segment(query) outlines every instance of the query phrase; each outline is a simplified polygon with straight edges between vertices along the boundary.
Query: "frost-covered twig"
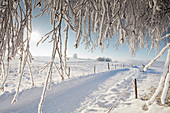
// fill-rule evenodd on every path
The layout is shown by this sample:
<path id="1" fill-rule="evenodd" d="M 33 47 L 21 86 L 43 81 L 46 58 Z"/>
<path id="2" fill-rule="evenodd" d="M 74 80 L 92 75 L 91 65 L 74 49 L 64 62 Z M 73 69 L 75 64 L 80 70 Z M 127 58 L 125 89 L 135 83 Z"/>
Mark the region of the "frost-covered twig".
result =
<path id="1" fill-rule="evenodd" d="M 34 86 L 34 82 L 33 75 L 31 69 L 30 63 L 27 61 L 26 61 L 28 65 L 30 76 L 32 82 L 31 83 L 32 88 Z"/>
<path id="2" fill-rule="evenodd" d="M 41 72 L 47 67 L 48 67 L 51 62 L 48 62 L 45 66 L 38 70 Z"/>
<path id="3" fill-rule="evenodd" d="M 102 18 L 100 27 L 99 36 L 99 45 L 102 46 L 103 45 L 103 41 L 102 32 L 104 25 L 105 14 L 106 12 L 105 2 L 106 1 L 102 0 L 102 9 L 103 7 Z"/>
<path id="4" fill-rule="evenodd" d="M 22 72 L 21 71 L 21 69 L 23 58 L 23 51 L 24 51 L 22 47 L 21 49 L 21 55 L 19 57 L 18 69 L 18 73 Z"/>
<path id="5" fill-rule="evenodd" d="M 62 78 L 63 81 L 64 79 L 63 73 L 64 75 L 63 68 L 63 63 L 62 56 L 63 58 L 62 53 L 62 46 L 61 33 L 61 26 L 62 18 L 63 14 L 61 13 L 59 18 L 58 25 L 59 25 L 58 34 L 58 42 L 56 46 L 56 48 L 59 58 L 59 68 L 61 75 L 60 75 Z M 60 13 L 61 11 L 62 13 L 63 7 L 62 9 L 62 4 L 60 4 Z M 65 49 L 66 49 L 66 48 L 65 47 Z"/>
<path id="6" fill-rule="evenodd" d="M 64 46 L 65 44 L 64 51 L 64 70 L 66 75 L 68 76 L 67 71 L 67 48 L 68 36 L 68 32 L 69 28 L 67 24 L 64 30 L 65 34 L 65 41 Z"/>
<path id="7" fill-rule="evenodd" d="M 6 81 L 8 77 L 9 71 L 8 73 L 9 69 L 9 60 L 7 63 L 7 69 L 5 69 L 5 65 L 3 61 L 2 64 L 2 68 L 1 66 L 2 74 L 2 79 L 3 77 L 0 89 L 4 91 L 4 86 Z M 6 70 L 6 71 L 5 72 L 5 70 Z"/>
<path id="8" fill-rule="evenodd" d="M 48 72 L 48 74 L 45 80 L 45 82 L 43 90 L 41 97 L 41 99 L 38 106 L 38 113 L 42 113 L 42 109 L 43 103 L 45 99 L 46 92 L 49 80 L 50 76 L 52 72 L 52 67 L 53 63 L 51 61 L 50 66 Z"/>
<path id="9" fill-rule="evenodd" d="M 26 66 L 27 53 L 26 53 L 24 57 L 23 63 L 19 77 L 20 77 L 19 80 L 17 87 L 16 92 L 13 99 L 11 103 L 13 104 L 17 103 L 17 99 L 20 87 L 21 81 L 22 81 L 22 77 L 24 72 L 25 64 Z"/>
<path id="10" fill-rule="evenodd" d="M 80 11 L 79 16 L 79 26 L 77 34 L 76 43 L 74 46 L 76 47 L 74 48 L 78 48 L 79 46 L 80 41 L 81 37 L 80 35 L 81 35 L 82 21 L 82 11 L 80 9 L 79 13 Z"/>
<path id="11" fill-rule="evenodd" d="M 37 42 L 37 46 L 38 46 L 40 42 L 44 42 L 48 37 L 49 39 L 49 35 L 54 32 L 54 31 L 58 29 L 58 26 L 46 34 Z M 43 38 L 46 37 L 45 39 Z M 43 41 L 43 39 L 44 39 L 44 40 Z"/>
<path id="12" fill-rule="evenodd" d="M 148 53 L 149 56 L 153 48 L 153 44 L 152 42 L 150 49 Z"/>
<path id="13" fill-rule="evenodd" d="M 61 75 L 60 71 L 57 66 L 55 62 L 54 63 L 54 67 L 55 65 L 56 69 L 60 75 Z M 63 79 L 63 78 L 62 77 L 62 79 Z"/>
<path id="14" fill-rule="evenodd" d="M 166 34 L 165 36 L 161 37 L 161 40 L 167 37 L 170 37 L 170 33 Z"/>

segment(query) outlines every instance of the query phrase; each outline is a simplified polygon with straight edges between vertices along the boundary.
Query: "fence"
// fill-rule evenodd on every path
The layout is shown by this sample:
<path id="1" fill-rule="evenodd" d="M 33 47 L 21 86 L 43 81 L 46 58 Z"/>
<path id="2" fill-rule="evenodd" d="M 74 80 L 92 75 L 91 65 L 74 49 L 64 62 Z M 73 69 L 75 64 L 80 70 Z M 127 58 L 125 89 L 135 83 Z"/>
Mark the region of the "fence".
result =
<path id="1" fill-rule="evenodd" d="M 114 70 L 127 67 L 131 67 L 133 65 L 129 64 L 131 65 L 120 64 L 108 63 L 103 63 L 101 67 L 101 64 L 95 64 L 87 66 L 90 68 L 88 69 L 87 70 L 86 66 L 82 67 L 81 66 L 77 67 L 75 63 L 75 66 L 71 65 L 70 67 L 68 64 L 68 75 L 71 76 L 71 72 L 74 72 L 78 70 L 76 69 L 82 70 L 82 73 L 79 73 L 79 75 L 84 75 L 84 71 L 83 73 L 84 70 L 87 74 L 95 74 L 95 73 L 107 71 Z M 84 64 L 82 65 L 86 65 L 88 64 Z"/>
<path id="2" fill-rule="evenodd" d="M 114 104 L 113 104 L 107 113 L 110 113 L 112 109 L 116 106 L 117 102 L 122 98 L 125 93 L 126 91 L 127 93 L 127 91 L 131 86 L 134 81 L 135 89 L 135 97 L 137 100 L 137 82 L 135 78 L 134 80 L 132 80 L 128 86 L 121 94 Z"/>

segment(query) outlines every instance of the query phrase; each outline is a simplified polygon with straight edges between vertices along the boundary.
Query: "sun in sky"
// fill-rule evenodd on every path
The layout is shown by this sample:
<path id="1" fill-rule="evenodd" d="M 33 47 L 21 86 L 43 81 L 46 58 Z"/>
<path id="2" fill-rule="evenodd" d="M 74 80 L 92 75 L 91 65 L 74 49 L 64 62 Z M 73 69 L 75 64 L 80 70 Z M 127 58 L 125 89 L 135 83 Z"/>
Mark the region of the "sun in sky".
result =
<path id="1" fill-rule="evenodd" d="M 31 34 L 31 38 L 32 42 L 33 42 L 37 43 L 41 38 L 40 33 L 37 31 L 33 31 Z"/>

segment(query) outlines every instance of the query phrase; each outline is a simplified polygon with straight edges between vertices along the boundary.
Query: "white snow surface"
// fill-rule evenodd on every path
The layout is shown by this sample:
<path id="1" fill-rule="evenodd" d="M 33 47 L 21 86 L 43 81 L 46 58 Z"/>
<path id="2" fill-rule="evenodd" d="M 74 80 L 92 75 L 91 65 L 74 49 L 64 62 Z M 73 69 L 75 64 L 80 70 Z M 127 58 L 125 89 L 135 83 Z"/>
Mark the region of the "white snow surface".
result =
<path id="1" fill-rule="evenodd" d="M 159 106 L 156 102 L 150 106 L 149 105 L 149 110 L 145 111 L 142 110 L 142 106 L 147 102 L 139 99 L 146 94 L 150 93 L 150 87 L 157 87 L 164 66 L 164 62 L 157 62 L 145 72 L 141 72 L 142 68 L 142 64 L 146 64 L 148 62 L 131 60 L 121 61 L 117 61 L 109 62 L 111 70 L 108 70 L 108 62 L 99 62 L 94 60 L 88 59 L 74 59 L 70 58 L 68 61 L 68 65 L 71 69 L 71 74 L 69 80 L 65 75 L 65 80 L 61 82 L 61 78 L 55 69 L 55 67 L 53 73 L 53 80 L 51 90 L 48 90 L 43 107 L 43 113 L 106 113 L 116 101 L 119 97 L 123 91 L 127 90 L 111 111 L 110 113 L 170 113 L 170 107 Z M 18 103 L 11 105 L 11 102 L 13 98 L 19 77 L 17 73 L 17 59 L 10 63 L 10 67 L 9 76 L 7 81 L 5 85 L 5 92 L 0 91 L 0 113 L 37 113 L 38 105 L 43 88 L 45 77 L 47 73 L 47 69 L 40 73 L 39 69 L 50 61 L 50 58 L 46 57 L 36 57 L 31 65 L 35 86 L 31 88 L 31 81 L 29 73 L 28 67 L 26 67 L 22 81 L 22 84 L 20 88 L 20 92 L 18 98 Z M 129 85 L 135 78 L 137 79 L 138 89 L 138 99 L 135 99 L 134 88 L 134 83 L 127 89 Z M 95 64 L 96 70 L 95 74 L 93 70 Z M 115 64 L 117 65 L 115 70 Z"/>

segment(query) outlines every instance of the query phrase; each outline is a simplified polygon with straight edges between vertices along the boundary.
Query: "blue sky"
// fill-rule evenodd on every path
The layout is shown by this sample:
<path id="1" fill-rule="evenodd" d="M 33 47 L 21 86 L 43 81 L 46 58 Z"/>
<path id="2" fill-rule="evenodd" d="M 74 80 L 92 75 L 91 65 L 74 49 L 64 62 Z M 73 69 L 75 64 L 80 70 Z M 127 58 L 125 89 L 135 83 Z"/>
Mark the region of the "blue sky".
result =
<path id="1" fill-rule="evenodd" d="M 74 53 L 77 53 L 78 57 L 81 58 L 90 58 L 95 59 L 98 57 L 108 57 L 113 59 L 128 59 L 145 60 L 149 60 L 155 57 L 156 54 L 154 50 L 153 49 L 151 53 L 148 57 L 148 54 L 146 54 L 146 50 L 145 48 L 138 50 L 135 57 L 131 57 L 130 52 L 128 46 L 124 45 L 120 46 L 118 51 L 115 50 L 115 48 L 113 48 L 113 40 L 110 44 L 108 50 L 106 47 L 103 52 L 98 48 L 96 48 L 96 49 L 93 53 L 88 50 L 85 50 L 84 44 L 80 44 L 79 48 L 77 49 L 74 48 L 75 40 L 75 34 L 71 32 L 69 32 L 69 36 L 68 45 L 67 55 L 68 57 L 72 57 Z M 39 34 L 39 36 L 35 36 L 31 37 L 33 38 L 31 42 L 31 47 L 30 49 L 33 56 L 50 56 L 51 54 L 52 43 L 48 43 L 49 40 L 48 40 L 42 44 L 41 42 L 37 48 L 36 44 L 37 42 L 40 38 L 40 37 L 44 35 L 52 29 L 50 25 L 50 17 L 45 14 L 44 16 L 36 18 L 32 20 L 33 28 L 33 32 L 35 32 Z M 166 58 L 167 50 L 164 55 L 160 57 L 159 61 L 160 60 L 164 61 Z M 36 9 L 36 10 L 33 14 L 34 16 L 38 14 L 38 9 Z M 64 39 L 64 32 L 62 35 L 62 39 Z M 64 25 L 63 27 L 65 27 Z"/>

